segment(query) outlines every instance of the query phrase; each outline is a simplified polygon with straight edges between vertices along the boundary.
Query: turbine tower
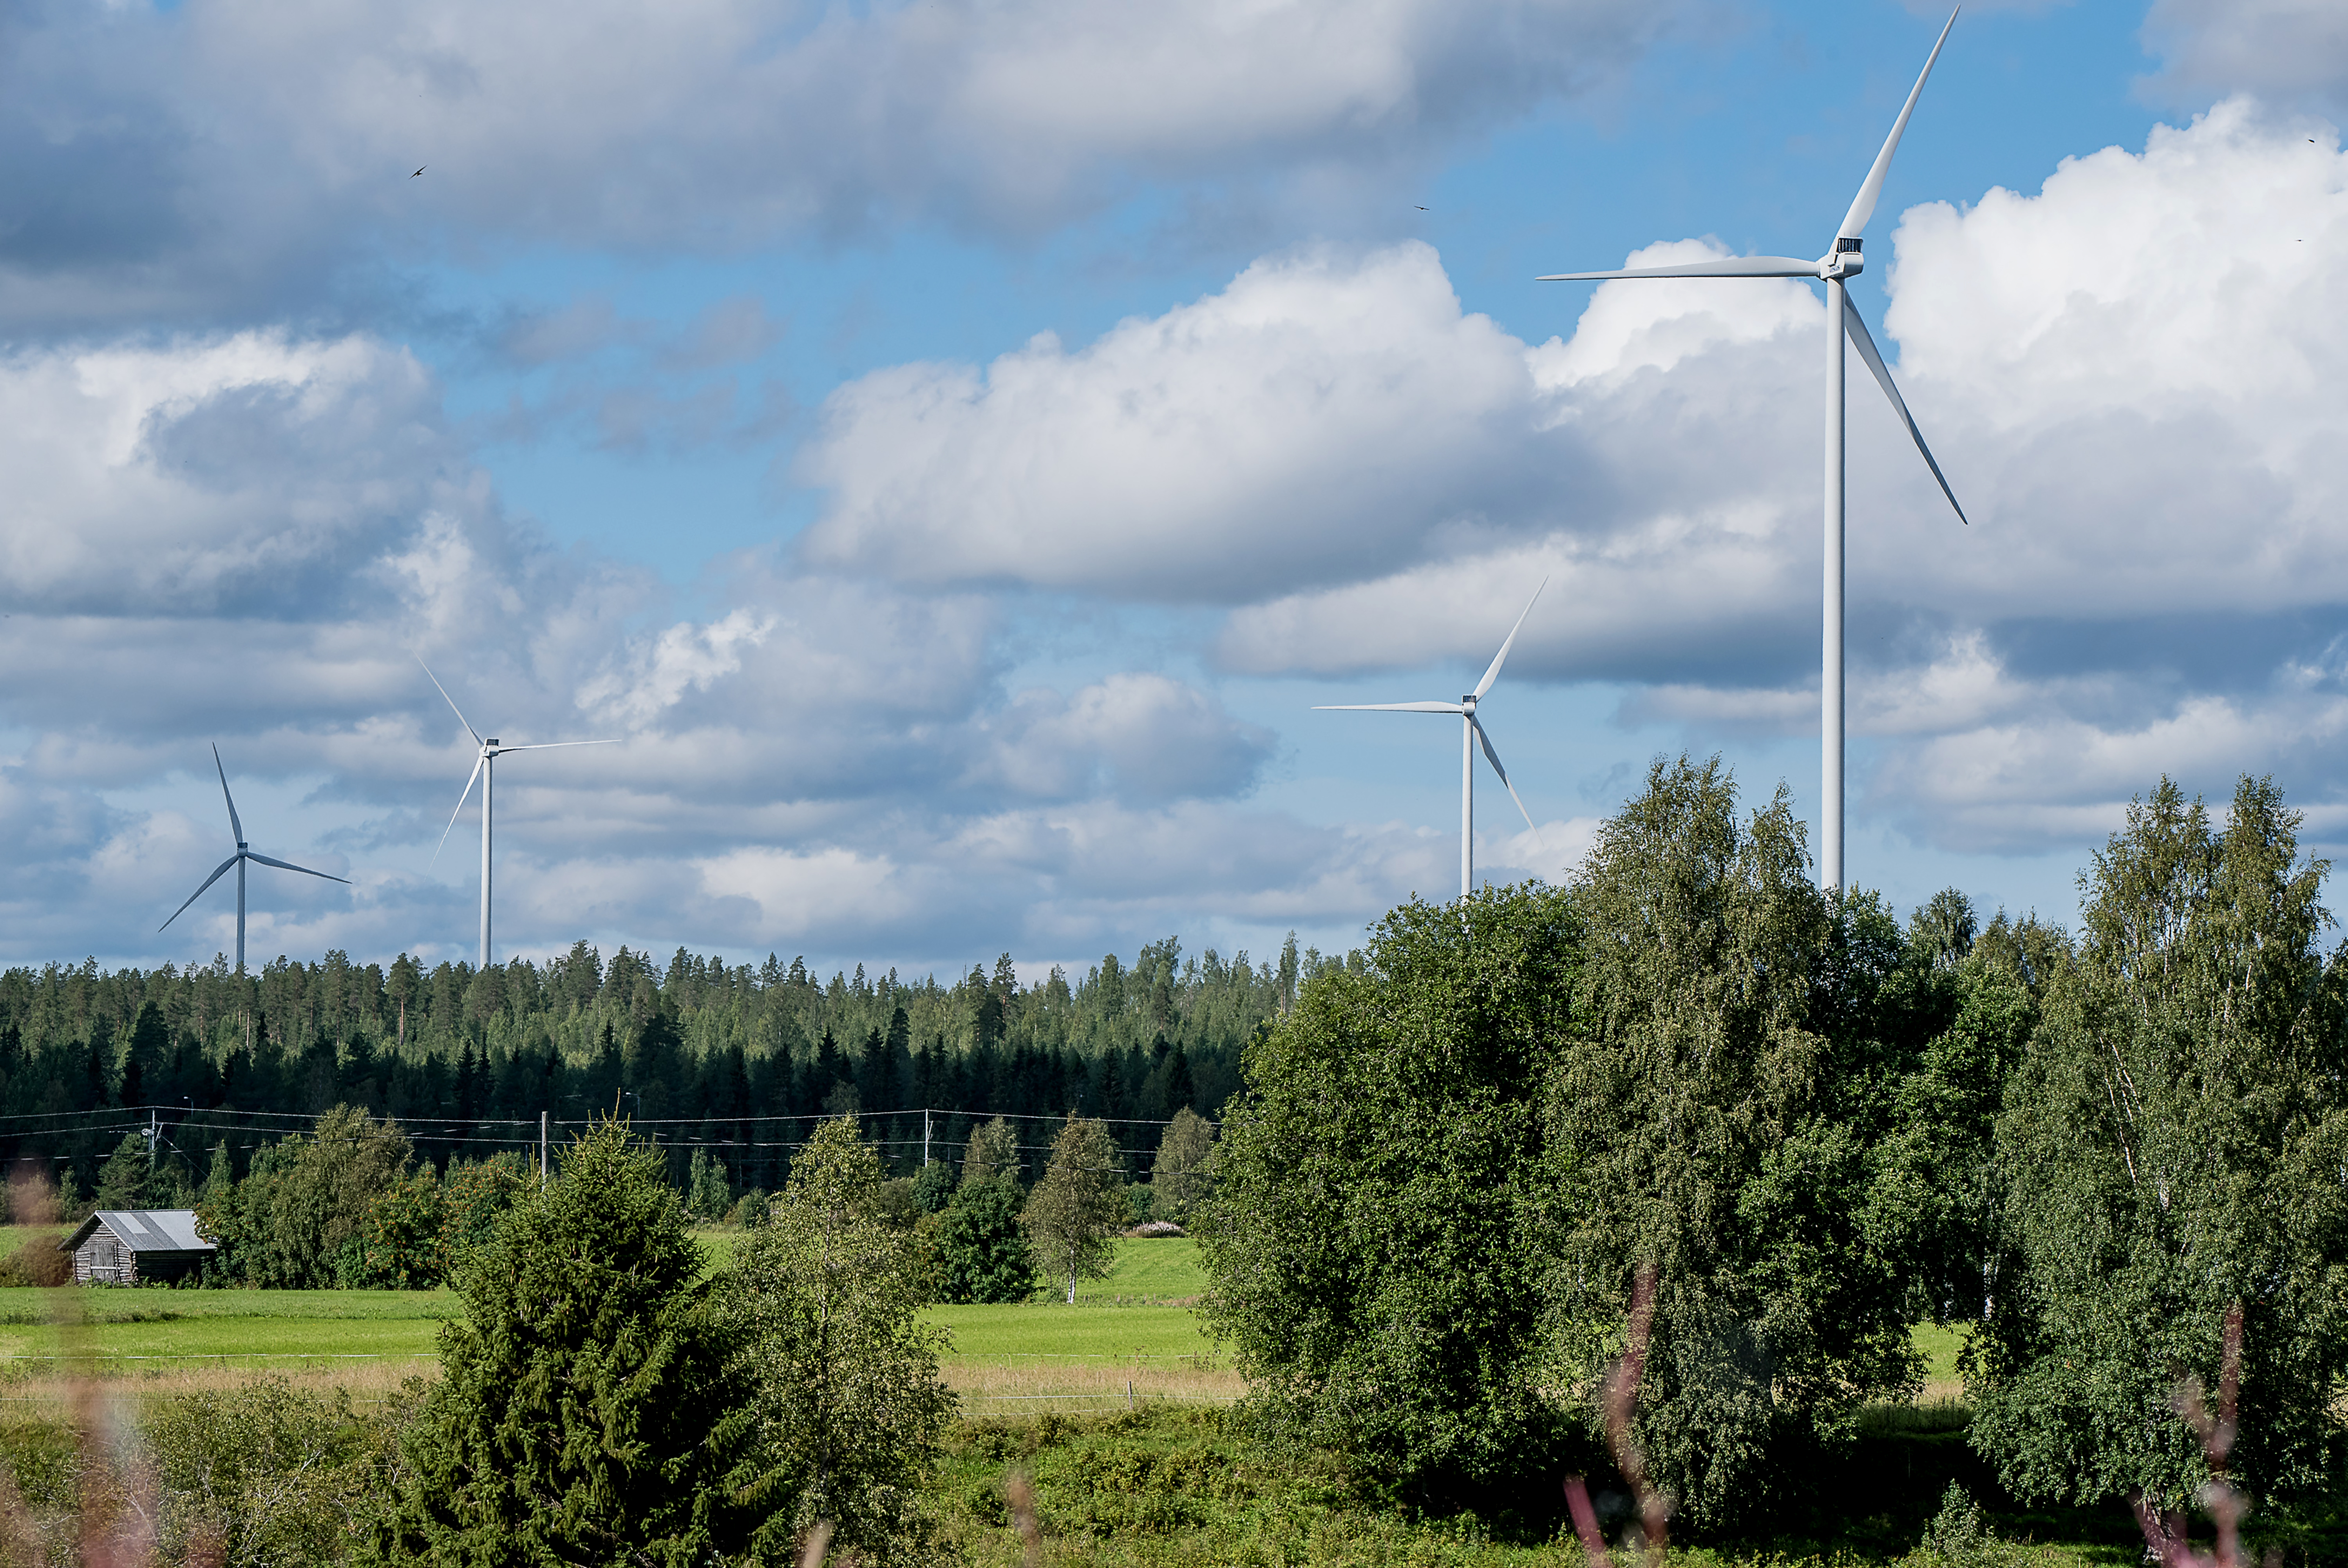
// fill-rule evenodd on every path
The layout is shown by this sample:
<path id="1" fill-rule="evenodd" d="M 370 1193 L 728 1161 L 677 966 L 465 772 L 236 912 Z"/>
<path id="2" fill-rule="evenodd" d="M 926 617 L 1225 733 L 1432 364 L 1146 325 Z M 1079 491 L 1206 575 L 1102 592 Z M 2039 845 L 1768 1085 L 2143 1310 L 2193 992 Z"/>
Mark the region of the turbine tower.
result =
<path id="1" fill-rule="evenodd" d="M 491 953 L 492 837 L 493 833 L 492 794 L 494 759 L 505 753 L 564 747 L 618 743 L 613 739 L 505 745 L 497 738 L 483 738 L 473 727 L 418 655 L 418 663 L 479 748 L 477 762 L 439 844 L 443 848 L 477 779 L 481 783 L 483 793 L 481 829 L 478 972 L 488 968 Z"/>
<path id="2" fill-rule="evenodd" d="M 245 968 L 246 887 L 245 862 L 249 861 L 350 885 L 347 880 L 298 866 L 251 851 L 243 837 L 242 826 L 215 744 L 212 748 L 236 845 L 236 852 L 221 863 L 158 931 L 165 929 L 233 865 L 237 872 L 236 969 L 241 975 Z"/>
<path id="3" fill-rule="evenodd" d="M 1476 688 L 1455 703 L 1436 701 L 1369 705 L 1317 705 L 1314 711 L 1385 711 L 1457 715 L 1463 718 L 1462 783 L 1462 821 L 1460 852 L 1461 897 L 1472 892 L 1473 759 L 1478 744 L 1534 834 L 1540 832 L 1507 776 L 1506 770 L 1478 717 L 1478 705 L 1494 686 L 1515 637 L 1547 583 L 1544 577 Z"/>
<path id="4" fill-rule="evenodd" d="M 1873 211 L 1897 147 L 1958 13 L 1953 10 L 1826 254 L 1816 261 L 1774 256 L 1755 256 L 1654 268 L 1554 274 L 1536 281 L 1594 281 L 1625 279 L 1713 277 L 1739 278 L 1801 277 L 1823 281 L 1827 290 L 1828 345 L 1825 408 L 1823 625 L 1822 629 L 1820 888 L 1838 893 L 1844 886 L 1845 644 L 1845 335 L 1850 339 L 1900 418 L 1961 521 L 1967 521 L 1847 291 L 1847 280 L 1862 272 L 1862 232 Z"/>

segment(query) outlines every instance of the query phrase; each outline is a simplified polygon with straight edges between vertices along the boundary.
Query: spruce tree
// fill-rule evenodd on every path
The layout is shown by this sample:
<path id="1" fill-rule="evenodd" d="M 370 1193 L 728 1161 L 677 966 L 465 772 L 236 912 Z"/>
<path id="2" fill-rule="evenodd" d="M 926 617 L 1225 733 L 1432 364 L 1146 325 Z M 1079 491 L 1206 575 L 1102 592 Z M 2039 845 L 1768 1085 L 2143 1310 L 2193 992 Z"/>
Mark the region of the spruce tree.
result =
<path id="1" fill-rule="evenodd" d="M 700 1252 L 657 1152 L 609 1122 L 572 1143 L 547 1192 L 526 1197 L 460 1269 L 456 1284 L 466 1312 L 441 1331 L 442 1374 L 402 1441 L 402 1473 L 375 1544 L 385 1562 L 454 1565 L 640 1563 L 682 1568 L 744 1552 L 781 1496 L 754 1466 L 755 1417 L 737 1334 L 713 1310 Z"/>

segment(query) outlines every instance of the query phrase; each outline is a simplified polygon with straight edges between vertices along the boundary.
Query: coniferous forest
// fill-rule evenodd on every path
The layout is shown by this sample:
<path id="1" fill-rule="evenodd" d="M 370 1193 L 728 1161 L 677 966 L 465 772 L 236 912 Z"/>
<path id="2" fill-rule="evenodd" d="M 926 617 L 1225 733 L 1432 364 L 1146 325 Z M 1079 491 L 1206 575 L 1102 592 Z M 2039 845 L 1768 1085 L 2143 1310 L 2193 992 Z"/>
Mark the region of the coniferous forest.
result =
<path id="1" fill-rule="evenodd" d="M 101 972 L 95 962 L 0 972 L 0 1153 L 42 1163 L 67 1191 L 90 1191 L 126 1132 L 156 1124 L 160 1160 L 196 1182 L 223 1143 L 241 1176 L 253 1150 L 344 1103 L 396 1120 L 422 1156 L 441 1166 L 508 1150 L 535 1151 L 541 1112 L 558 1131 L 616 1111 L 664 1146 L 680 1186 L 696 1150 L 724 1162 L 734 1191 L 780 1189 L 791 1152 L 822 1117 L 853 1110 L 897 1171 L 958 1150 L 977 1118 L 1030 1118 L 1020 1144 L 1032 1163 L 1051 1140 L 1044 1122 L 1073 1112 L 1117 1123 L 1164 1121 L 1184 1105 L 1212 1118 L 1238 1086 L 1241 1049 L 1315 971 L 1341 962 L 1288 944 L 1275 964 L 1184 952 L 1171 937 L 1145 946 L 1129 964 L 1109 954 L 1074 982 L 1056 965 L 1040 983 L 1023 985 L 1008 954 L 951 983 L 856 970 L 822 980 L 798 959 L 737 965 L 677 950 L 664 966 L 624 945 L 607 959 L 585 941 L 542 965 L 522 956 L 479 973 L 466 963 L 357 965 L 337 951 L 313 964 L 283 957 L 242 977 L 228 965 Z M 1136 1175 L 1145 1175 L 1158 1132 L 1136 1126 L 1118 1141 Z"/>

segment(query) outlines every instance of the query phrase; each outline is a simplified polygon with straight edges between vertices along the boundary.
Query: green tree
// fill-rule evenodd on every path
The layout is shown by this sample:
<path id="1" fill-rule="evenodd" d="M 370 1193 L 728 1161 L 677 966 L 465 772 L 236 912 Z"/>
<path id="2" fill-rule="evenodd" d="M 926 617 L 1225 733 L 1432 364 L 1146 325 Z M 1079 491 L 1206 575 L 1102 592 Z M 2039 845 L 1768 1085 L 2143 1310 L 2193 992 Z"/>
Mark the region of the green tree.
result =
<path id="1" fill-rule="evenodd" d="M 366 1222 L 364 1247 L 353 1276 L 341 1282 L 348 1285 L 404 1290 L 437 1289 L 445 1280 L 444 1233 L 448 1222 L 448 1199 L 434 1170 L 427 1163 L 401 1178 L 374 1198 Z"/>
<path id="2" fill-rule="evenodd" d="M 537 1175 L 518 1153 L 506 1150 L 481 1161 L 452 1164 L 442 1184 L 447 1202 L 441 1243 L 443 1274 L 453 1276 L 469 1253 L 487 1243 L 504 1214 L 538 1186 Z"/>
<path id="3" fill-rule="evenodd" d="M 733 1197 L 726 1164 L 711 1156 L 705 1149 L 695 1148 L 689 1164 L 687 1205 L 695 1217 L 712 1222 L 722 1220 L 732 1208 Z"/>
<path id="4" fill-rule="evenodd" d="M 1005 1175 L 1016 1179 L 1020 1166 L 1015 1134 L 1005 1118 L 997 1116 L 974 1130 L 964 1150 L 962 1181 L 966 1185 L 983 1183 Z"/>
<path id="5" fill-rule="evenodd" d="M 572 1142 L 549 1191 L 520 1202 L 459 1268 L 456 1283 L 466 1313 L 441 1330 L 442 1373 L 402 1440 L 402 1467 L 375 1546 L 386 1562 L 468 1566 L 637 1563 L 679 1568 L 744 1552 L 781 1498 L 778 1487 L 755 1468 L 755 1392 L 736 1335 L 712 1305 L 702 1254 L 656 1151 L 610 1122 Z"/>
<path id="6" fill-rule="evenodd" d="M 1870 1175 L 1867 1133 L 1886 1018 L 1883 993 L 1904 956 L 1897 931 L 1872 899 L 1828 900 L 1812 885 L 1803 830 L 1783 789 L 1740 825 L 1734 779 L 1715 758 L 1699 766 L 1684 758 L 1653 764 L 1643 792 L 1601 828 L 1575 888 L 1589 955 L 1576 985 L 1578 1021 L 1549 1083 L 1549 1184 L 1557 1235 L 1548 1292 L 1568 1383 L 1594 1391 L 1622 1337 L 1636 1275 L 1652 1266 L 1658 1276 L 1636 1426 L 1651 1476 L 1694 1525 L 1712 1526 L 1771 1507 L 1818 1475 L 1823 1451 L 1849 1438 L 1860 1403 L 1911 1389 L 1918 1377 L 1897 1268 L 1864 1229 Z"/>
<path id="7" fill-rule="evenodd" d="M 1227 1114 L 1217 1156 L 1218 1184 L 1202 1225 L 1210 1321 L 1235 1343 L 1241 1366 L 1268 1410 L 1316 1439 L 1360 1450 L 1407 1476 L 1492 1480 L 1543 1462 L 1565 1418 L 1545 1391 L 1539 1200 L 1541 1078 L 1566 1038 L 1580 955 L 1579 921 L 1563 892 L 1529 886 L 1480 892 L 1454 903 L 1406 903 L 1375 928 L 1362 966 L 1324 966 L 1304 982 L 1292 1008 L 1247 1053 L 1248 1094 Z"/>
<path id="8" fill-rule="evenodd" d="M 1178 1109 L 1160 1140 L 1152 1168 L 1150 1181 L 1151 1212 L 1158 1218 L 1186 1223 L 1210 1191 L 1214 1126 L 1185 1106 Z"/>
<path id="9" fill-rule="evenodd" d="M 960 1187 L 936 1222 L 933 1243 L 941 1299 L 950 1303 L 1007 1303 L 1025 1300 L 1035 1287 L 1035 1261 L 1020 1221 L 1022 1200 L 1016 1182 L 1005 1174 L 992 1181 Z"/>
<path id="10" fill-rule="evenodd" d="M 2338 1407 L 2348 1363 L 2348 1199 L 2338 1174 L 2348 1166 L 2348 988 L 2343 950 L 2319 946 L 2329 918 L 2318 902 L 2328 862 L 2298 855 L 2299 818 L 2270 780 L 2243 778 L 2222 829 L 2168 779 L 2137 802 L 2083 880 L 2083 928 L 2074 956 L 2045 981 L 2044 1022 L 2030 1041 L 1997 1131 L 2011 1238 L 2023 1265 L 1978 1336 L 1972 1439 L 2017 1494 L 2082 1501 L 2138 1492 L 2160 1505 L 2182 1505 L 2208 1475 L 2201 1447 L 2171 1407 L 2181 1376 L 2217 1385 L 2226 1314 L 2239 1302 L 2246 1323 L 2239 1436 L 2230 1461 L 2235 1481 L 2254 1495 L 2289 1495 L 2335 1473 L 2343 1434 Z"/>
<path id="11" fill-rule="evenodd" d="M 311 1135 L 296 1134 L 257 1150 L 246 1180 L 236 1186 L 232 1202 L 222 1203 L 210 1193 L 198 1208 L 200 1225 L 219 1245 L 218 1270 L 222 1275 L 249 1284 L 280 1288 L 327 1288 L 362 1264 L 367 1217 L 376 1199 L 399 1181 L 409 1163 L 410 1145 L 396 1125 L 370 1118 L 365 1109 L 338 1105 L 319 1118 Z"/>
<path id="12" fill-rule="evenodd" d="M 134 1211 L 164 1206 L 174 1194 L 177 1187 L 167 1171 L 152 1166 L 148 1144 L 142 1134 L 128 1132 L 101 1166 L 92 1208 L 109 1211 Z"/>
<path id="13" fill-rule="evenodd" d="M 1105 1122 L 1070 1117 L 1056 1138 L 1049 1164 L 1021 1211 L 1020 1222 L 1034 1256 L 1056 1277 L 1066 1275 L 1067 1301 L 1074 1303 L 1077 1279 L 1105 1277 L 1114 1256 L 1110 1243 L 1124 1213 L 1117 1193 L 1123 1178 Z"/>
<path id="14" fill-rule="evenodd" d="M 821 1521 L 832 1525 L 835 1548 L 853 1551 L 858 1561 L 883 1564 L 942 1560 L 944 1555 L 919 1492 L 954 1403 L 936 1371 L 942 1336 L 918 1324 L 923 1271 L 908 1233 L 887 1215 L 880 1197 L 886 1179 L 876 1152 L 860 1140 L 854 1117 L 824 1123 L 793 1161 L 788 1189 L 773 1205 L 770 1222 L 746 1238 L 722 1292 L 735 1332 L 747 1346 L 757 1388 L 756 1408 L 764 1448 L 762 1465 L 797 1501 L 775 1515 L 760 1543 L 765 1553 L 792 1562 L 791 1541 Z"/>

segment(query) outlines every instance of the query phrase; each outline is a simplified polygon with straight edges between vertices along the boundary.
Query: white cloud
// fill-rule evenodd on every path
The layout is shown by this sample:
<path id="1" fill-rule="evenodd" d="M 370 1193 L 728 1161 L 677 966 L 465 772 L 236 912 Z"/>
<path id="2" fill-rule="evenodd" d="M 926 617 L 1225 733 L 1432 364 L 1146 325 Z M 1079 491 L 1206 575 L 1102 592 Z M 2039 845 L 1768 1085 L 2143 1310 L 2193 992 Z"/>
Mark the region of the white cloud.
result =
<path id="1" fill-rule="evenodd" d="M 1606 88 L 1686 7 L 1676 0 L 1629 8 L 1591 0 L 1509 0 L 1465 8 L 1431 0 L 1213 0 L 1188 5 L 1102 5 L 1081 0 L 944 0 L 829 8 L 786 0 L 698 0 L 656 8 L 600 1 L 486 6 L 427 0 L 391 14 L 350 1 L 230 0 L 191 7 L 63 6 L 17 18 L 0 82 L 0 147 L 8 156 L 14 222 L 0 250 L 0 313 L 50 324 L 272 304 L 289 284 L 317 291 L 342 268 L 486 241 L 730 249 L 780 237 L 941 222 L 987 234 L 1029 235 L 1102 207 L 1143 180 L 1243 184 L 1265 179 L 1291 194 L 1362 185 L 1547 104 Z"/>
<path id="2" fill-rule="evenodd" d="M 1420 553 L 1430 523 L 1519 503 L 1488 476 L 1512 480 L 1510 415 L 1520 422 L 1532 388 L 1521 350 L 1486 317 L 1463 315 L 1432 250 L 1414 242 L 1357 259 L 1317 250 L 1257 263 L 1222 293 L 1151 320 L 1131 319 L 1074 355 L 1047 334 L 986 367 L 916 364 L 861 377 L 827 401 L 822 435 L 802 460 L 802 477 L 829 490 L 830 507 L 803 540 L 813 562 L 879 570 L 911 582 L 1014 580 L 1158 598 L 1252 598 L 1270 584 L 1345 577 Z M 1331 530 L 1343 529 L 1346 552 L 1332 552 Z"/>
<path id="3" fill-rule="evenodd" d="M 2197 105 L 2233 92 L 2252 92 L 2277 102 L 2304 102 L 2334 107 L 2348 103 L 2348 17 L 2333 0 L 2154 0 L 2144 27 L 2146 43 L 2163 61 L 2160 70 L 2142 85 L 2159 102 Z"/>
<path id="4" fill-rule="evenodd" d="M 508 949 L 662 936 L 708 944 L 872 944 L 900 954 L 954 953 L 980 927 L 1004 940 L 1076 922 L 1121 942 L 1176 907 L 1208 919 L 1396 880 L 1345 839 L 1240 805 L 1272 755 L 1272 738 L 1192 683 L 1114 664 L 1063 686 L 1010 686 L 1001 610 L 972 593 L 920 593 L 796 570 L 756 553 L 720 563 L 721 603 L 679 615 L 656 581 L 513 524 L 446 425 L 431 378 L 372 340 L 234 336 L 26 354 L 0 364 L 0 462 L 22 479 L 0 550 L 16 566 L 0 645 L 13 678 L 0 696 L 0 830 L 15 851 L 0 911 L 0 954 L 206 958 L 232 942 L 233 894 L 216 889 L 161 937 L 152 931 L 229 849 L 206 743 L 219 740 L 255 844 L 354 881 L 352 889 L 264 872 L 251 889 L 251 950 L 257 963 L 280 951 L 469 952 L 472 809 L 431 861 L 473 761 L 472 741 L 413 661 L 420 651 L 479 729 L 512 743 L 620 736 L 621 745 L 513 758 L 499 773 L 499 943 Z"/>
<path id="5" fill-rule="evenodd" d="M 837 397 L 807 471 L 832 487 L 810 553 L 924 583 L 1010 581 L 1224 605 L 1214 649 L 1227 667 L 1265 675 L 1483 664 L 1534 580 L 1552 584 L 1513 655 L 1512 677 L 1625 680 L 1631 721 L 1797 731 L 1814 723 L 1818 566 L 1816 297 L 1798 284 L 1618 283 L 1599 286 L 1570 338 L 1528 345 L 1459 306 L 1430 253 L 1409 245 L 1354 257 L 1318 252 L 1258 263 L 1222 293 L 1073 349 L 1035 345 L 988 367 L 922 366 L 870 376 Z M 2260 757 L 2340 760 L 2323 703 L 2277 695 L 2342 632 L 2348 593 L 2348 421 L 2333 390 L 2348 358 L 2348 157 L 2234 100 L 2147 142 L 2065 160 L 2038 192 L 1912 208 L 1896 228 L 1885 334 L 1906 394 L 1975 521 L 1961 528 L 1866 377 L 1852 378 L 1849 600 L 1858 733 L 1889 743 L 1874 799 L 1919 831 L 2008 844 L 2112 802 L 2121 773 L 2253 765 Z M 1718 247 L 1678 241 L 1635 259 L 1681 260 Z M 1982 779 L 1969 812 L 1932 780 Z"/>

